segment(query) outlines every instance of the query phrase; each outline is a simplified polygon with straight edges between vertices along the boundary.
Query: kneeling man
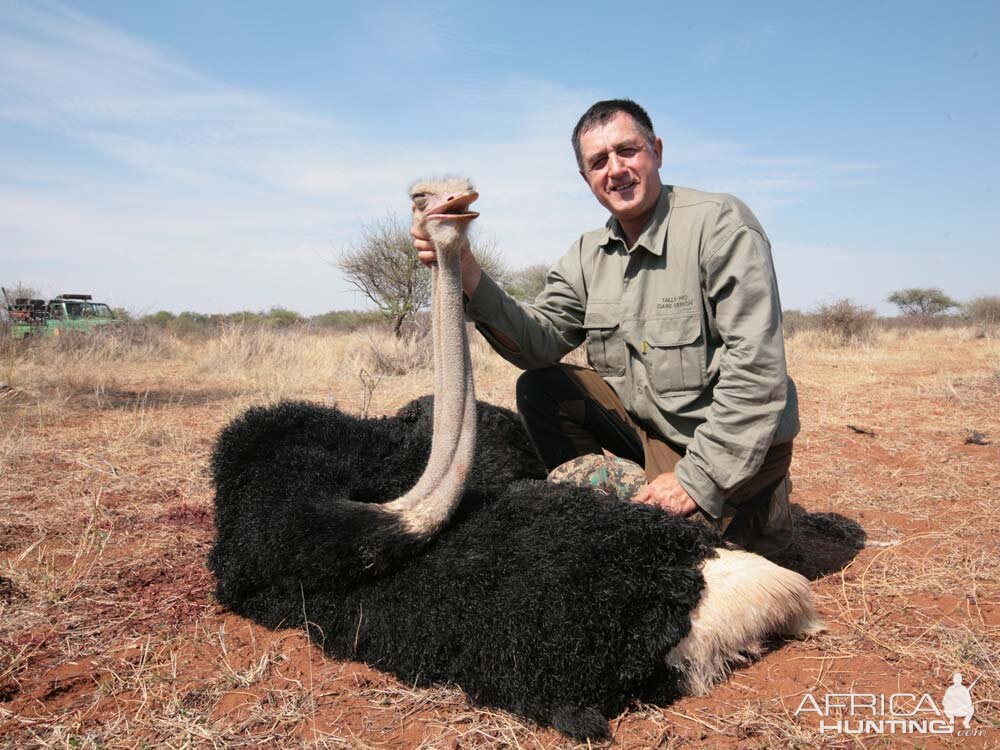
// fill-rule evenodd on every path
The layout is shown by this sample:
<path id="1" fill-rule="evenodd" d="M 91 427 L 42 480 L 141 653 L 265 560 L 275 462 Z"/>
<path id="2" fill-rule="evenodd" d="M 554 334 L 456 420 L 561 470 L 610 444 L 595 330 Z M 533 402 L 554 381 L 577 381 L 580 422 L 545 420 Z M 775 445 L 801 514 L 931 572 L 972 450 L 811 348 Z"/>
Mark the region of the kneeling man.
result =
<path id="1" fill-rule="evenodd" d="M 795 391 L 786 369 L 780 303 L 768 238 L 753 213 L 735 197 L 661 184 L 662 145 L 645 110 L 631 99 L 599 101 L 582 116 L 571 135 L 579 170 L 594 196 L 612 214 L 603 228 L 584 233 L 548 273 L 545 288 L 530 306 L 515 302 L 482 270 L 466 244 L 462 267 L 467 312 L 492 347 L 505 359 L 526 370 L 517 383 L 517 406 L 532 440 L 548 470 L 569 477 L 581 465 L 593 468 L 593 459 L 579 459 L 608 452 L 631 462 L 639 479 L 632 500 L 656 505 L 673 514 L 700 517 L 722 531 L 727 539 L 753 552 L 774 553 L 787 544 L 791 529 L 787 476 L 799 423 Z M 585 342 L 590 369 L 559 363 L 563 356 Z M 430 239 L 415 232 L 414 244 L 425 264 L 435 260 Z"/>

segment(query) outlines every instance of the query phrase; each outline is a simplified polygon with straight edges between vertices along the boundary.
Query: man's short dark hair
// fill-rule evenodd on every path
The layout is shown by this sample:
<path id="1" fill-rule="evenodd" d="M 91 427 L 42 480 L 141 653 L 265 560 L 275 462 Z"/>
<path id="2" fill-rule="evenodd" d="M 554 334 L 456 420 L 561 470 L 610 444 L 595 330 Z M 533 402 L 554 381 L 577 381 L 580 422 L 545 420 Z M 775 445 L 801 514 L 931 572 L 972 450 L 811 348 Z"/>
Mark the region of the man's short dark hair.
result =
<path id="1" fill-rule="evenodd" d="M 619 113 L 626 113 L 632 118 L 640 132 L 652 146 L 656 138 L 652 122 L 646 110 L 631 99 L 613 99 L 600 101 L 591 106 L 583 115 L 574 128 L 571 139 L 579 168 L 583 169 L 580 140 L 583 133 L 595 127 L 607 124 Z"/>

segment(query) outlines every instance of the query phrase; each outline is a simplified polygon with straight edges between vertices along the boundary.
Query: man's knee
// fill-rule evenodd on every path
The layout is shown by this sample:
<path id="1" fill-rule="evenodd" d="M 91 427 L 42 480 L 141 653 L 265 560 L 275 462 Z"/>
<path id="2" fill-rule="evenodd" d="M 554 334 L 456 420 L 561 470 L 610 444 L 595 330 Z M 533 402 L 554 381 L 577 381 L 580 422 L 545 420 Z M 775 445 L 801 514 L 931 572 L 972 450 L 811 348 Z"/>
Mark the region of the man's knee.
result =
<path id="1" fill-rule="evenodd" d="M 782 552 L 791 543 L 793 523 L 789 496 L 791 492 L 791 478 L 786 475 L 773 488 L 769 487 L 740 507 L 735 516 L 730 521 L 727 528 L 723 522 L 724 538 L 747 550 L 767 557 Z"/>
<path id="2" fill-rule="evenodd" d="M 557 365 L 549 367 L 524 371 L 518 378 L 516 384 L 516 403 L 518 412 L 522 414 L 528 409 L 536 408 L 539 403 L 551 403 L 559 398 L 559 391 L 564 388 L 568 380 Z"/>

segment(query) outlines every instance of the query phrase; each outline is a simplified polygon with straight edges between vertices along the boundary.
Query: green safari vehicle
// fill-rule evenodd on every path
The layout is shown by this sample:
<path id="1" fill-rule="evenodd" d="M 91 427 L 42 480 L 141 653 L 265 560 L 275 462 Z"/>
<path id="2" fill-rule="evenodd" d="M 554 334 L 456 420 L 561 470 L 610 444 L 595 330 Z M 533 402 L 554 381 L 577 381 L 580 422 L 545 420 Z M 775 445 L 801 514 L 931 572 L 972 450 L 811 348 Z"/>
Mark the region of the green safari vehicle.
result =
<path id="1" fill-rule="evenodd" d="M 93 302 L 91 294 L 61 294 L 47 302 L 37 299 L 18 298 L 11 303 L 8 298 L 7 311 L 10 326 L 15 339 L 22 339 L 38 336 L 60 335 L 73 331 L 86 331 L 120 322 L 106 303 Z"/>

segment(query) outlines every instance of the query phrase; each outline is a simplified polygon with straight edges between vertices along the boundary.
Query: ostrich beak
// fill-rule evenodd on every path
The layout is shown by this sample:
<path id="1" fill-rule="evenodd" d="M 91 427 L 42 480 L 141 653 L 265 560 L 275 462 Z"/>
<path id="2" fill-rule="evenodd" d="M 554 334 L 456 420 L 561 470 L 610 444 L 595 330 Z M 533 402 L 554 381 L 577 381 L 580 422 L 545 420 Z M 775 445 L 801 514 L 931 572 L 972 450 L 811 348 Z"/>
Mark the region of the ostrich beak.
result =
<path id="1" fill-rule="evenodd" d="M 479 216 L 478 212 L 466 210 L 474 201 L 478 199 L 479 195 L 475 190 L 463 194 L 449 196 L 440 204 L 429 208 L 426 214 L 426 220 L 471 221 Z"/>

